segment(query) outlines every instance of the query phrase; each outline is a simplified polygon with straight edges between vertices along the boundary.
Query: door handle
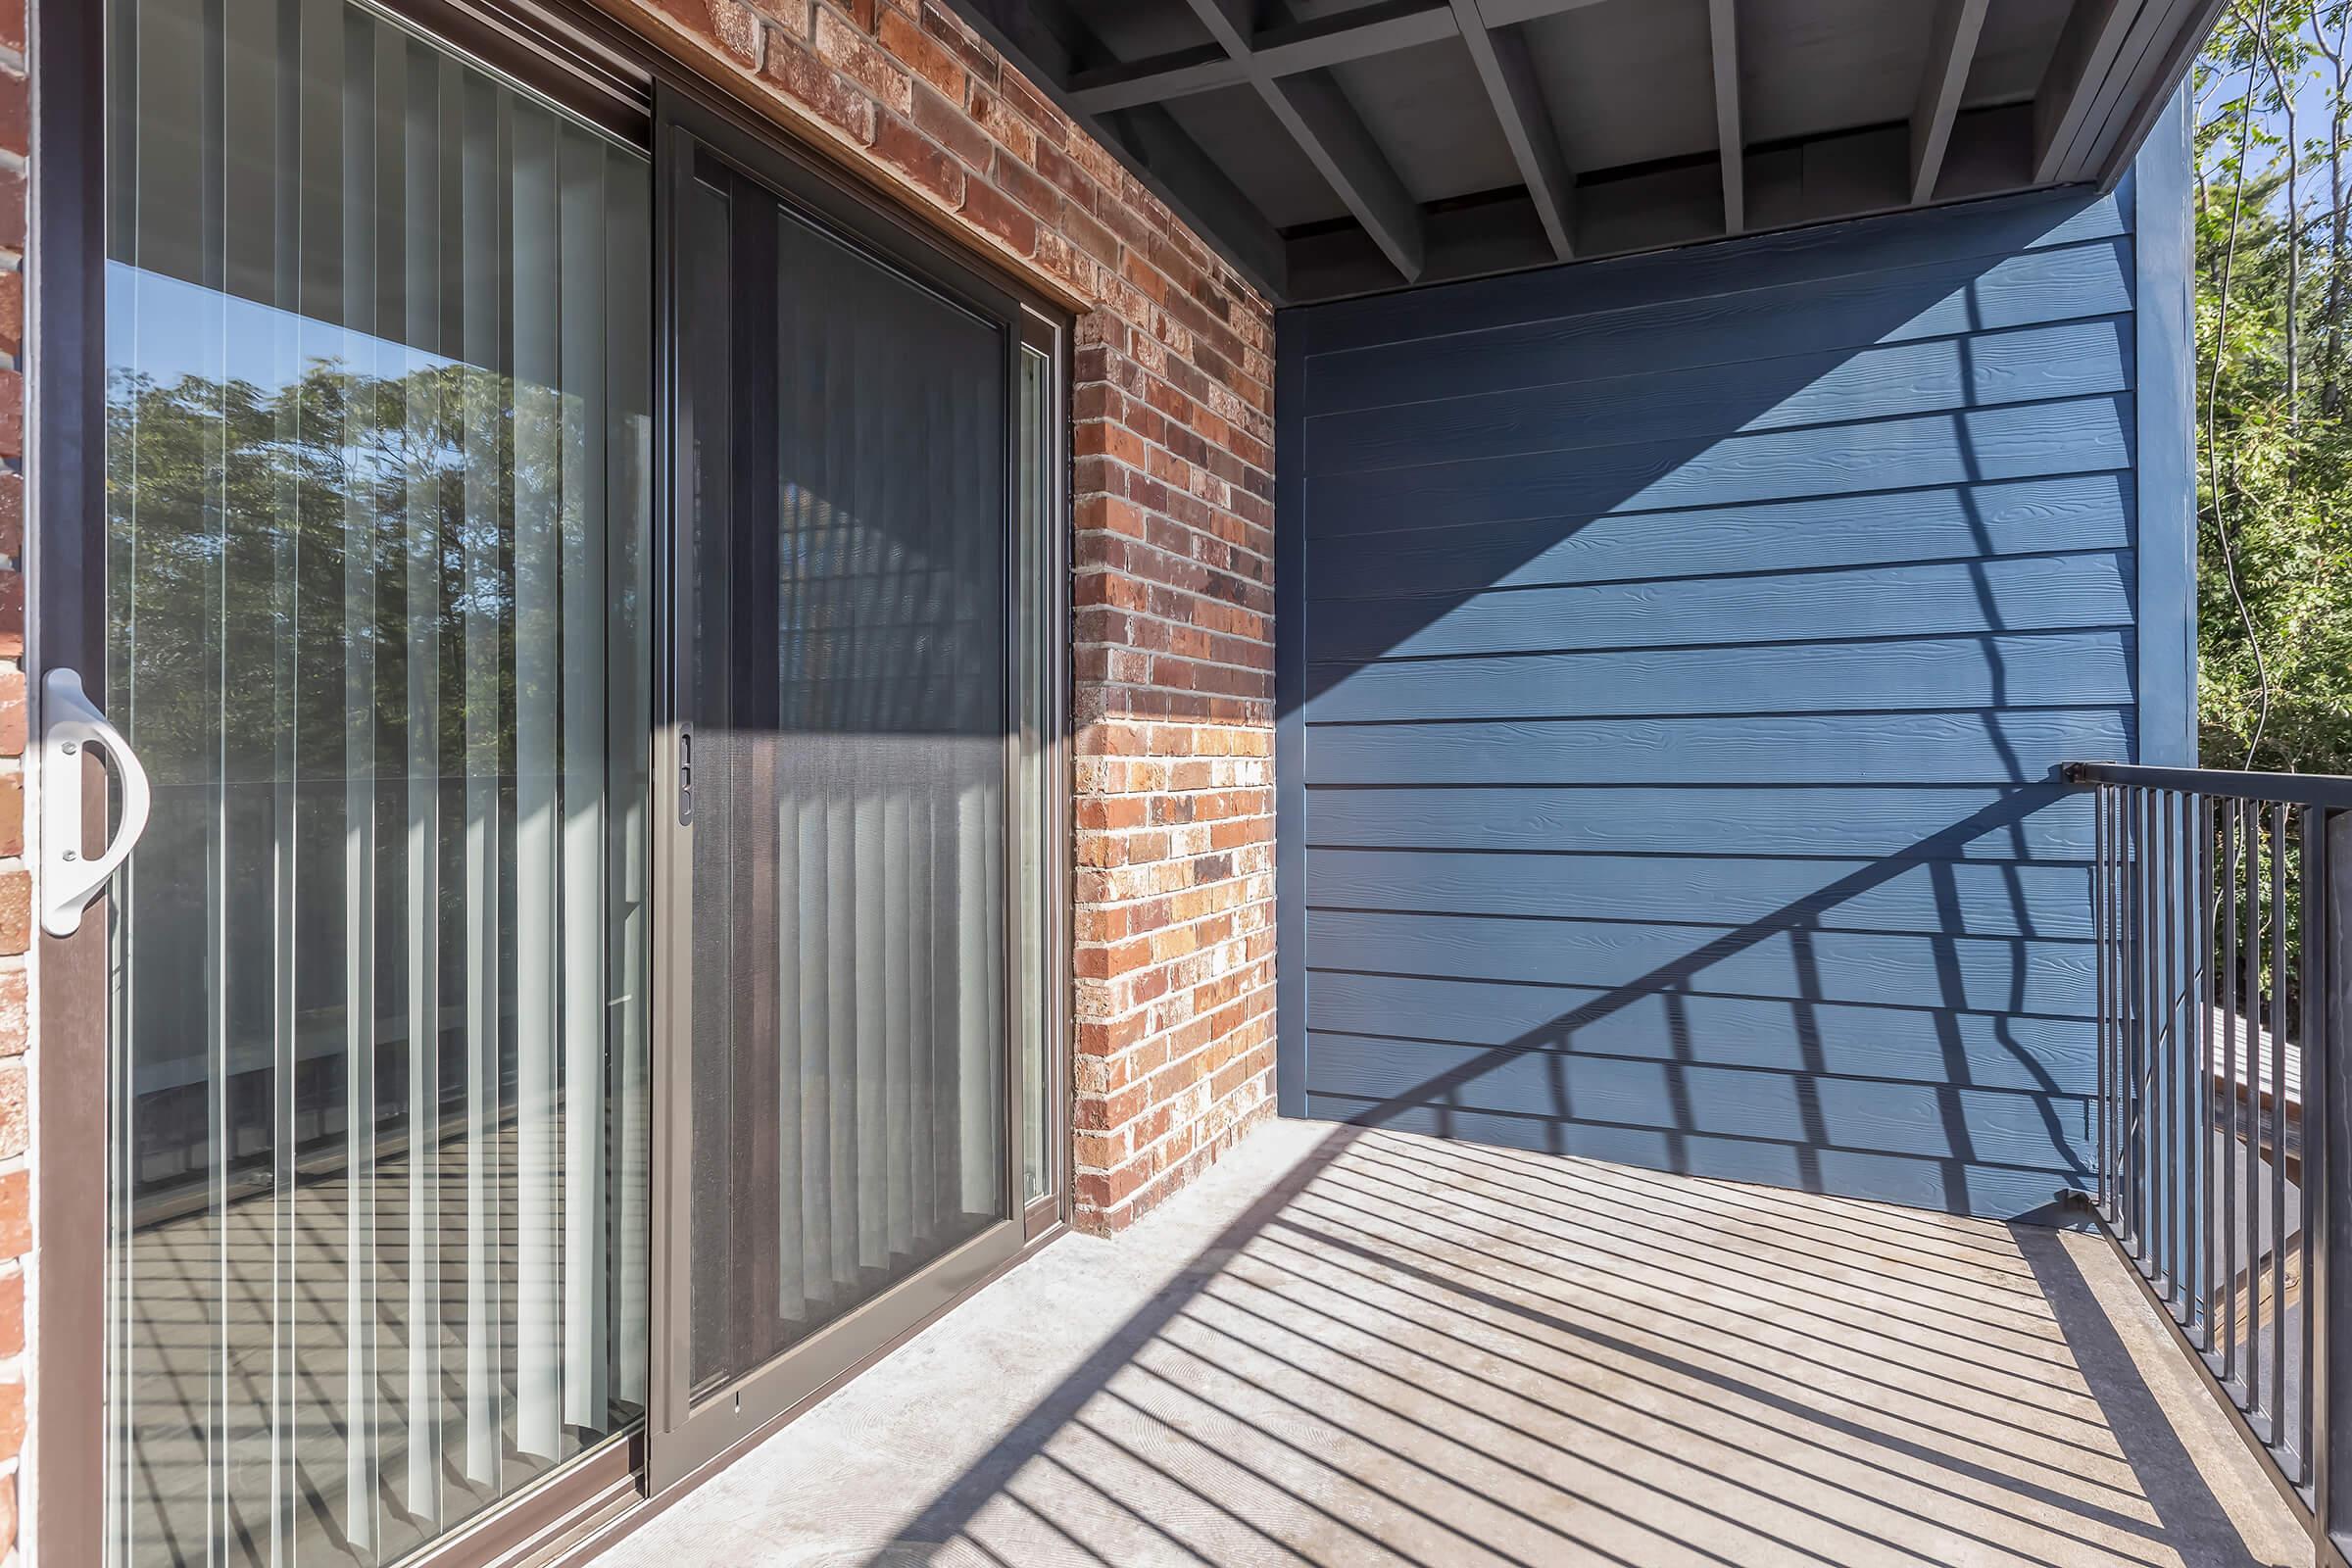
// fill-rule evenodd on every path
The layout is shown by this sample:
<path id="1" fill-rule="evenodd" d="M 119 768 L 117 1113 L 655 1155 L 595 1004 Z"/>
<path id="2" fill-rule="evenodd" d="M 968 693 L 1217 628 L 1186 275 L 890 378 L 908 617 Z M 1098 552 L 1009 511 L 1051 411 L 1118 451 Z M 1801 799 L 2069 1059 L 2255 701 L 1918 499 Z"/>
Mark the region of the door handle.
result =
<path id="1" fill-rule="evenodd" d="M 43 725 L 40 783 L 42 929 L 54 937 L 70 937 L 77 931 L 84 908 L 128 856 L 148 822 L 150 803 L 149 781 L 133 751 L 85 693 L 77 671 L 64 668 L 49 670 L 43 678 Z M 95 745 L 117 774 L 122 809 L 118 829 L 100 856 L 83 859 L 83 749 Z"/>

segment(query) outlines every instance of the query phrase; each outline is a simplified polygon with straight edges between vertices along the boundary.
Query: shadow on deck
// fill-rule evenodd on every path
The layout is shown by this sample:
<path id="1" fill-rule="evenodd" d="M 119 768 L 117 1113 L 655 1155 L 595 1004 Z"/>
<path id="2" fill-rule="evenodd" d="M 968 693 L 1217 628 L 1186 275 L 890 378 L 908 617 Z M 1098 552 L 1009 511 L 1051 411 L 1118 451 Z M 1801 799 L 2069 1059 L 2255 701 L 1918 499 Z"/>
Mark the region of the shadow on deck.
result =
<path id="1" fill-rule="evenodd" d="M 1204 1180 L 1114 1242 L 1074 1237 L 1048 1250 L 612 1548 L 610 1568 L 792 1564 L 1463 1564 L 2196 1565 L 2308 1563 L 2309 1544 L 2103 1239 L 1382 1132 L 1287 1121 L 1258 1130 Z"/>

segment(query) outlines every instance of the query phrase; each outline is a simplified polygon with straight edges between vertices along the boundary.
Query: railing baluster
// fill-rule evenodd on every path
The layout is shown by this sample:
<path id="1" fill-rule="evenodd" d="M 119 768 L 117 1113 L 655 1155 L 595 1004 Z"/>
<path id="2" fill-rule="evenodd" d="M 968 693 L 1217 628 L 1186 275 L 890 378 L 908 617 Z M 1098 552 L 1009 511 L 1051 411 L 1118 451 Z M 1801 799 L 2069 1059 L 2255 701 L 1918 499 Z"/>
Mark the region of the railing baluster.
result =
<path id="1" fill-rule="evenodd" d="M 2151 1115 L 2149 1107 L 2153 969 L 2151 911 L 2154 907 L 2151 858 L 2153 799 L 2151 790 L 2135 791 L 2132 949 L 2132 1018 L 2130 1081 L 2133 1103 L 2132 1126 L 2132 1162 L 2138 1185 L 2138 1202 L 2133 1224 L 2132 1250 L 2145 1266 L 2148 1261 L 2151 1224 L 2159 1196 L 2157 1173 L 2150 1157 Z"/>
<path id="2" fill-rule="evenodd" d="M 2222 896 L 2225 928 L 2218 961 L 2222 982 L 2223 1069 L 2221 1075 L 2226 1129 L 2219 1151 L 2223 1189 L 2220 1207 L 2221 1256 L 2225 1296 L 2221 1334 L 2223 1365 L 2220 1375 L 2225 1384 L 2230 1383 L 2237 1367 L 2237 1193 L 2235 1150 L 2241 1133 L 2237 1085 L 2239 1039 L 2237 961 L 2239 928 L 2236 891 L 2240 868 L 2241 812 L 2236 801 L 2224 801 L 2218 809 L 2222 820 L 2224 870 Z"/>
<path id="3" fill-rule="evenodd" d="M 2194 857 L 2195 905 L 2191 913 L 2193 981 L 2190 1011 L 2195 1049 L 2190 1102 L 2196 1200 L 2192 1206 L 2192 1252 L 2188 1273 L 2191 1284 L 2190 1303 L 2199 1348 L 2210 1352 L 2214 1345 L 2211 1278 L 2215 1226 L 2211 1159 L 2214 1138 L 2212 973 L 2214 866 L 2212 799 L 2201 794 L 2194 796 L 2194 828 L 2190 840 Z"/>
<path id="4" fill-rule="evenodd" d="M 2325 1091 L 2318 1078 L 2323 1038 L 2319 1024 L 2325 985 L 2323 960 L 2326 915 L 2325 812 L 2309 806 L 2298 808 L 2301 849 L 2297 895 L 2300 923 L 2296 975 L 2300 993 L 2299 1180 L 2302 1196 L 2300 1276 L 2304 1309 L 2298 1314 L 2301 1324 L 2301 1376 L 2298 1380 L 2299 1431 L 2303 1481 L 2314 1481 L 2319 1450 L 2315 1444 L 2315 1420 L 2322 1367 L 2315 1345 L 2314 1322 L 2316 1247 L 2324 1214 L 2326 1124 L 2319 1109 Z"/>
<path id="5" fill-rule="evenodd" d="M 2094 973 L 2094 1094 L 2095 1115 L 2093 1191 L 2099 1211 L 2112 1219 L 2109 1150 L 2110 1088 L 2107 902 L 2105 885 L 2110 840 L 2108 809 L 2109 789 L 2101 785 L 2092 795 L 2093 856 L 2089 881 Z"/>
<path id="6" fill-rule="evenodd" d="M 2157 832 L 2160 974 L 2161 1121 L 2159 1132 L 2165 1198 L 2161 1216 L 2159 1263 L 2167 1301 L 2180 1302 L 2182 1186 L 2180 1099 L 2181 1058 L 2179 1023 L 2180 867 L 2176 793 L 2159 791 Z"/>
<path id="7" fill-rule="evenodd" d="M 2273 1337 L 2270 1409 L 2273 1444 L 2285 1443 L 2285 1018 L 2286 934 L 2285 930 L 2286 808 L 2281 803 L 2271 806 L 2272 873 L 2270 883 L 2272 962 L 2269 1005 L 2272 1068 L 2269 1146 L 2272 1178 L 2271 1291 L 2270 1331 Z"/>
<path id="8" fill-rule="evenodd" d="M 2246 801 L 2240 807 L 2246 832 L 2248 870 L 2243 956 L 2243 1005 L 2245 1010 L 2247 1045 L 2243 1093 L 2250 1124 L 2242 1149 L 2247 1191 L 2245 1350 L 2245 1405 L 2250 1413 L 2261 1405 L 2261 1296 L 2259 1276 L 2262 1253 L 2262 1230 L 2259 1153 L 2263 1139 L 2260 1049 L 2262 1016 L 2260 980 L 2261 900 L 2263 850 L 2261 817 L 2258 806 Z"/>

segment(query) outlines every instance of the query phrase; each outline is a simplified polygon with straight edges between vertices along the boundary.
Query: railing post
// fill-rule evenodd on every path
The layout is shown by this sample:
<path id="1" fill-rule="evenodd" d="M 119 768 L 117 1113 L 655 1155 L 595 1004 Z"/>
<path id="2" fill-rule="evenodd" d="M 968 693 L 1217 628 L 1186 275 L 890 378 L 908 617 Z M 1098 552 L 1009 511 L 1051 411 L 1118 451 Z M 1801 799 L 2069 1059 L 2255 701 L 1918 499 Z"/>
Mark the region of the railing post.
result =
<path id="1" fill-rule="evenodd" d="M 2352 811 L 2308 808 L 2321 824 L 2306 833 L 2306 921 L 2318 913 L 2321 930 L 2304 950 L 2320 960 L 2306 976 L 2306 1082 L 2316 1088 L 2319 1105 L 2304 1105 L 2304 1217 L 2314 1245 L 2308 1312 L 2314 1330 L 2308 1374 L 2313 1419 L 2314 1530 L 2322 1562 L 2344 1563 L 2346 1535 L 2334 1517 L 2340 1501 L 2352 1491 L 2352 1377 L 2338 1376 L 2332 1349 L 2352 1334 L 2352 1206 L 2335 1199 L 2336 1173 L 2352 1171 L 2352 1051 L 2344 1037 L 2352 1018 Z M 2318 850 L 2319 867 L 2307 863 L 2312 849 Z"/>

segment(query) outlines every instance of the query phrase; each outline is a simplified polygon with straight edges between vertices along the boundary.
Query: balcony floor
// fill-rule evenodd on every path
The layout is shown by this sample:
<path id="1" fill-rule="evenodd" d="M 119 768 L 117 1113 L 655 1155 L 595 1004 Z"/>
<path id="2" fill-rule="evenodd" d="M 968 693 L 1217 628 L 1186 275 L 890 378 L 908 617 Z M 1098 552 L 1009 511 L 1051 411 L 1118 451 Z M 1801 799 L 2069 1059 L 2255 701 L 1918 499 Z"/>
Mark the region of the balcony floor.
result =
<path id="1" fill-rule="evenodd" d="M 2308 1563 L 2307 1542 L 2102 1239 L 1385 1133 L 1286 1121 L 1259 1129 L 1198 1185 L 1113 1242 L 1072 1237 L 1048 1249 L 607 1553 L 609 1568 L 938 1564 L 1668 1564 L 2188 1565 Z"/>

